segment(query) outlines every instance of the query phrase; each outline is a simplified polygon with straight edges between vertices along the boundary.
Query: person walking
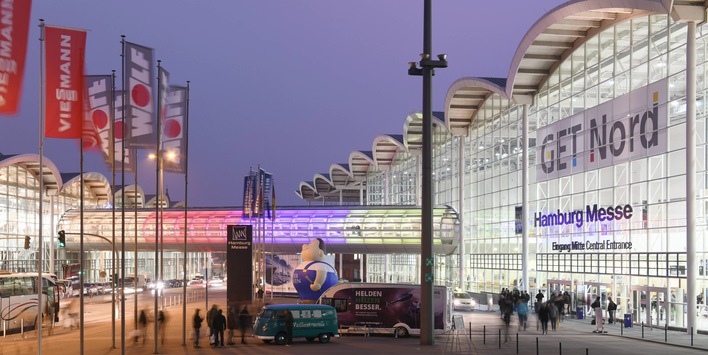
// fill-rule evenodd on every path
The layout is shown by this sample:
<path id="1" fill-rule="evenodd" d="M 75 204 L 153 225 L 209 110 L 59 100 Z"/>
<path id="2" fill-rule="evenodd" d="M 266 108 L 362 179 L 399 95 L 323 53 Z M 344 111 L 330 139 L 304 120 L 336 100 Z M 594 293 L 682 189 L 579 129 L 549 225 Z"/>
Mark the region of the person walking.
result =
<path id="1" fill-rule="evenodd" d="M 239 313 L 239 324 L 241 335 L 241 344 L 247 344 L 245 340 L 245 336 L 247 329 L 250 325 L 251 322 L 250 318 L 250 314 L 249 314 L 247 305 L 244 305 L 240 312 Z"/>
<path id="2" fill-rule="evenodd" d="M 286 346 L 290 346 L 292 343 L 293 332 L 294 320 L 293 316 L 290 310 L 286 310 L 285 316 L 286 338 Z"/>
<path id="3" fill-rule="evenodd" d="M 608 308 L 609 318 L 608 323 L 612 324 L 615 320 L 615 313 L 617 309 L 617 304 L 613 301 L 611 297 L 608 297 L 609 304 L 608 305 L 607 310 Z"/>
<path id="4" fill-rule="evenodd" d="M 517 306 L 517 312 L 519 320 L 519 324 L 518 329 L 521 330 L 521 329 L 525 330 L 527 329 L 528 309 L 528 305 L 526 299 L 522 297 L 522 298 L 519 299 Z"/>
<path id="5" fill-rule="evenodd" d="M 547 302 L 547 307 L 549 321 L 551 322 L 551 327 L 553 331 L 556 331 L 556 327 L 558 320 L 558 309 L 555 302 L 551 299 Z"/>
<path id="6" fill-rule="evenodd" d="M 235 345 L 234 341 L 233 343 L 234 332 L 237 327 L 237 317 L 236 313 L 238 312 L 238 306 L 235 307 L 230 305 L 227 308 L 227 317 L 226 315 L 227 321 L 228 335 L 229 337 L 227 341 L 227 345 Z"/>
<path id="7" fill-rule="evenodd" d="M 196 348 L 200 348 L 199 343 L 200 334 L 200 330 L 202 323 L 204 319 L 199 314 L 200 310 L 198 307 L 195 311 L 193 318 L 194 341 L 194 347 Z"/>
<path id="8" fill-rule="evenodd" d="M 536 313 L 538 313 L 543 301 L 544 296 L 540 289 L 539 290 L 535 297 L 536 299 L 535 309 Z"/>
<path id="9" fill-rule="evenodd" d="M 142 342 L 144 345 L 146 340 L 147 334 L 147 314 L 145 310 L 144 309 L 140 311 L 138 321 L 138 328 L 135 333 L 134 342 L 136 343 L 138 342 L 140 337 L 142 337 Z"/>
<path id="10" fill-rule="evenodd" d="M 166 326 L 167 316 L 164 310 L 159 310 L 157 319 L 158 323 L 159 331 L 160 344 L 164 344 L 166 331 Z"/>
<path id="11" fill-rule="evenodd" d="M 505 343 L 512 339 L 511 338 L 509 332 L 511 317 L 514 308 L 513 299 L 513 295 L 509 293 L 504 301 L 503 306 L 500 300 L 500 305 L 502 314 L 502 318 L 504 323 Z"/>
<path id="12" fill-rule="evenodd" d="M 549 315 L 546 303 L 542 303 L 540 307 L 538 312 L 538 316 L 541 326 L 542 334 L 547 334 L 548 329 Z"/>
<path id="13" fill-rule="evenodd" d="M 604 332 L 604 327 L 603 312 L 601 305 L 600 296 L 597 296 L 596 300 L 590 305 L 593 309 L 595 313 L 595 322 L 596 328 L 595 333 L 600 333 Z"/>
<path id="14" fill-rule="evenodd" d="M 215 304 L 213 304 L 209 311 L 208 311 L 206 315 L 206 319 L 209 330 L 209 335 L 210 345 L 214 345 L 214 339 L 213 341 L 214 336 L 213 323 L 214 320 L 218 314 L 218 306 Z"/>
<path id="15" fill-rule="evenodd" d="M 220 309 L 218 309 L 217 314 L 214 319 L 212 324 L 213 328 L 214 336 L 214 347 L 224 347 L 224 333 L 226 326 L 226 318 L 223 314 L 223 311 Z"/>

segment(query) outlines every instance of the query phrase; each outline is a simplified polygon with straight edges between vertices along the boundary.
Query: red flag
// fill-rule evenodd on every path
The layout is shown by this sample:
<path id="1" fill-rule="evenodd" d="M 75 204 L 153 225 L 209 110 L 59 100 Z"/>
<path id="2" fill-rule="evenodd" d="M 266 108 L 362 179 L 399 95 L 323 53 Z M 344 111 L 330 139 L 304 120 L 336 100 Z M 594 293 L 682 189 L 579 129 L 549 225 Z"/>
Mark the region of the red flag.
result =
<path id="1" fill-rule="evenodd" d="M 45 93 L 45 137 L 54 138 L 77 139 L 82 137 L 84 114 L 83 100 L 84 92 L 84 62 L 86 35 L 86 31 L 57 27 L 45 26 L 45 80 L 46 84 Z"/>
<path id="2" fill-rule="evenodd" d="M 31 6 L 31 0 L 4 0 L 0 6 L 0 51 L 0 61 L 6 63 L 0 67 L 0 114 L 14 114 L 18 112 L 27 47 Z"/>

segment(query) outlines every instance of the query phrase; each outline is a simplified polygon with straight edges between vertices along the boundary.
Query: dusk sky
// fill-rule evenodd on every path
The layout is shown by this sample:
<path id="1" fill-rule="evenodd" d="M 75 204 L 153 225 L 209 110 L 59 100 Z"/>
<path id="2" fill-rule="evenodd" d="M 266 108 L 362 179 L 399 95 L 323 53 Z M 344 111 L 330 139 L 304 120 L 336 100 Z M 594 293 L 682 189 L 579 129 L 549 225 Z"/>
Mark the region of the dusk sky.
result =
<path id="1" fill-rule="evenodd" d="M 290 0 L 241 1 L 237 0 L 123 0 L 119 1 L 73 0 L 33 0 L 28 48 L 20 114 L 0 118 L 0 154 L 37 154 L 39 150 L 39 18 L 45 19 L 45 24 L 87 29 L 86 74 L 121 74 L 121 34 L 128 41 L 155 49 L 155 56 L 170 73 L 170 84 L 184 85 L 191 80 L 189 148 L 189 206 L 241 206 L 244 175 L 259 165 L 274 176 L 278 206 L 305 204 L 294 193 L 301 181 L 311 181 L 315 173 L 327 173 L 332 163 L 346 163 L 352 150 L 371 150 L 373 139 L 379 134 L 402 134 L 405 116 L 421 110 L 422 78 L 407 76 L 408 61 L 418 61 L 423 45 L 423 1 L 405 0 Z M 448 53 L 449 68 L 437 70 L 433 83 L 433 110 L 442 112 L 446 91 L 455 80 L 465 77 L 507 77 L 511 60 L 523 36 L 540 17 L 565 1 L 561 0 L 513 0 L 495 1 L 447 0 L 433 2 L 433 54 Z M 45 139 L 45 155 L 63 172 L 79 172 L 79 143 L 69 140 Z M 147 194 L 155 194 L 155 163 L 146 158 L 148 151 L 140 151 L 139 182 Z M 165 183 L 174 202 L 184 199 L 184 174 L 166 174 Z M 98 152 L 85 154 L 85 170 L 103 173 L 110 181 L 111 174 Z M 126 174 L 126 184 L 133 184 L 133 174 Z"/>

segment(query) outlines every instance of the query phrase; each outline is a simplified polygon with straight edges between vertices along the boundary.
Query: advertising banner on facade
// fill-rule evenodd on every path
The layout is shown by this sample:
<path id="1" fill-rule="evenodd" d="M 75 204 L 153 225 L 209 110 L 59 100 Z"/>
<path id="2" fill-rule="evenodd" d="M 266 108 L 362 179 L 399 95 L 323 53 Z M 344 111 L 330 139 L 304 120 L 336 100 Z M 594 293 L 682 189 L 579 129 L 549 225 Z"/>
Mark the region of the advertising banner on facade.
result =
<path id="1" fill-rule="evenodd" d="M 536 150 L 537 158 L 536 181 L 540 182 L 587 171 L 617 165 L 635 159 L 644 158 L 664 153 L 667 149 L 668 93 L 668 79 L 664 79 L 633 91 L 569 117 L 539 128 L 536 132 L 537 145 Z"/>
<path id="2" fill-rule="evenodd" d="M 253 256 L 252 225 L 227 225 L 227 232 L 227 304 L 246 302 L 251 302 L 253 293 Z"/>

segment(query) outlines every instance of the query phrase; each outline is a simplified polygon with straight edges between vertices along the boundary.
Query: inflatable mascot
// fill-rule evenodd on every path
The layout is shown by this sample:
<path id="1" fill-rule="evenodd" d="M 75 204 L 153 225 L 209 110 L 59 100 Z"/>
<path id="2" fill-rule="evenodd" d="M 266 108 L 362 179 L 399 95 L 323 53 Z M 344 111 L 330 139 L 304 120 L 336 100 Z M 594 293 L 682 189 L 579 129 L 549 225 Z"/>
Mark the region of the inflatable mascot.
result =
<path id="1" fill-rule="evenodd" d="M 303 244 L 301 254 L 302 262 L 295 270 L 293 274 L 293 284 L 300 297 L 300 303 L 315 303 L 321 295 L 329 288 L 338 282 L 338 277 L 336 271 L 333 266 L 326 261 L 325 243 L 322 239 L 318 238 L 313 240 L 308 244 Z"/>

